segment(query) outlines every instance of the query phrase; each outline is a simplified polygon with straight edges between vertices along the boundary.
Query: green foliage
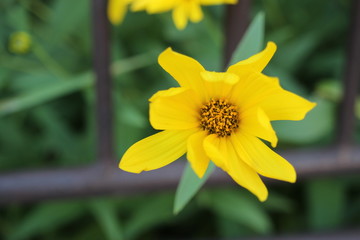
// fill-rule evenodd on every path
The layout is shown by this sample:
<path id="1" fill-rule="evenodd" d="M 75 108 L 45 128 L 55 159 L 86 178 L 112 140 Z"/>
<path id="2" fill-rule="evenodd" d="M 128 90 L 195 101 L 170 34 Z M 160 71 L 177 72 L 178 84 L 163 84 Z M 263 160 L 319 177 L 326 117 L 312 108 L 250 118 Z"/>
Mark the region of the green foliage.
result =
<path id="1" fill-rule="evenodd" d="M 79 202 L 72 201 L 74 202 L 58 202 L 43 204 L 33 209 L 27 215 L 16 227 L 12 233 L 8 237 L 9 240 L 23 239 L 27 239 L 39 234 L 43 234 L 52 230 L 58 229 L 69 222 L 75 219 L 84 214 L 85 209 L 83 205 Z"/>
<path id="2" fill-rule="evenodd" d="M 103 200 L 93 200 L 95 201 L 91 202 L 90 207 L 96 219 L 101 226 L 105 234 L 106 238 L 106 239 L 113 240 L 120 240 L 125 239 L 123 236 L 122 230 L 122 226 L 120 224 L 118 220 L 116 211 L 117 209 L 115 204 L 109 201 Z"/>
<path id="3" fill-rule="evenodd" d="M 205 183 L 208 178 L 210 177 L 211 173 L 215 170 L 215 166 L 213 163 L 209 163 L 208 169 L 207 170 L 204 176 L 200 179 L 194 172 L 191 167 L 189 163 L 187 163 L 184 170 L 183 174 L 181 178 L 175 195 L 174 208 L 174 214 L 178 214 L 195 195 Z"/>
<path id="4" fill-rule="evenodd" d="M 346 186 L 343 182 L 336 179 L 320 179 L 308 183 L 306 187 L 308 210 L 309 211 L 308 218 L 309 228 L 312 230 L 328 230 L 336 228 L 341 227 L 344 217 L 345 207 L 346 203 L 345 194 L 346 190 Z"/>
<path id="5" fill-rule="evenodd" d="M 209 207 L 214 210 L 215 214 L 223 218 L 232 220 L 240 226 L 245 227 L 253 232 L 260 234 L 269 234 L 272 230 L 272 225 L 269 217 L 259 202 L 254 197 L 243 191 L 218 190 L 207 194 L 202 196 L 201 200 L 202 204 Z"/>
<path id="6" fill-rule="evenodd" d="M 236 48 L 231 58 L 229 66 L 230 65 L 232 65 L 253 55 L 259 52 L 263 49 L 264 42 L 265 28 L 265 18 L 264 13 L 261 12 L 257 14 L 257 15 L 252 22 L 245 33 L 243 37 Z"/>
<path id="7" fill-rule="evenodd" d="M 332 131 L 335 127 L 335 105 L 329 101 L 319 98 L 310 99 L 318 104 L 311 112 L 309 112 L 304 120 L 298 122 L 290 121 L 278 121 L 273 123 L 273 126 L 279 138 L 283 141 L 287 143 L 296 144 L 307 144 L 314 143 L 326 138 Z M 308 129 L 313 129 L 309 133 Z"/>
<path id="8" fill-rule="evenodd" d="M 166 194 L 162 194 L 164 195 L 159 195 L 148 198 L 147 201 L 142 201 L 141 205 L 137 206 L 132 212 L 132 216 L 128 220 L 125 226 L 125 239 L 135 239 L 145 232 L 161 224 L 165 223 L 173 218 L 173 214 L 171 210 L 173 200 L 173 196 Z"/>

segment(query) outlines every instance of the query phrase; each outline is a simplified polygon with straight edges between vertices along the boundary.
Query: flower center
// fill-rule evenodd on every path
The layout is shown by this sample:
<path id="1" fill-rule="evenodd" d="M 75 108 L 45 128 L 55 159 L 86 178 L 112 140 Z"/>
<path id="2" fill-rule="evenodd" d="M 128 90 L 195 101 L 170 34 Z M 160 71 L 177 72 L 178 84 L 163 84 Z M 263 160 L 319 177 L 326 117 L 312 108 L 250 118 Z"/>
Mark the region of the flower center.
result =
<path id="1" fill-rule="evenodd" d="M 222 99 L 210 99 L 210 101 L 201 107 L 200 116 L 200 121 L 202 129 L 207 131 L 211 134 L 216 134 L 220 137 L 230 136 L 233 131 L 238 128 L 239 119 L 237 110 L 235 106 Z"/>

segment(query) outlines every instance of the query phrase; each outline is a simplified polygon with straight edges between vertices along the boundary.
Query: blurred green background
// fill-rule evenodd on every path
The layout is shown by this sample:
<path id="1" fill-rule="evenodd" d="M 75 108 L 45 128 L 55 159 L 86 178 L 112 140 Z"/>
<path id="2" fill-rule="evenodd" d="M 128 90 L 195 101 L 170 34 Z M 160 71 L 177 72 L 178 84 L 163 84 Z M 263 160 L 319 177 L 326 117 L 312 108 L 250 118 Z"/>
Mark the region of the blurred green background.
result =
<path id="1" fill-rule="evenodd" d="M 175 191 L 127 197 L 110 197 L 42 202 L 37 204 L 12 204 L 0 207 L 0 239 L 121 239 L 222 238 L 303 233 L 356 228 L 360 226 L 360 177 L 353 175 L 344 177 L 307 179 L 294 184 L 279 183 L 269 186 L 270 196 L 266 203 L 259 203 L 255 197 L 238 186 L 202 190 L 186 208 L 175 217 L 172 212 Z M 92 46 L 90 0 L 0 0 L 0 172 L 49 167 L 77 166 L 93 162 L 95 158 L 94 81 L 92 66 Z M 253 1 L 252 16 L 262 10 L 266 15 L 266 40 L 277 42 L 278 50 L 265 73 L 279 77 L 284 88 L 317 102 L 318 106 L 301 122 L 274 122 L 279 138 L 280 148 L 313 148 L 326 146 L 334 142 L 336 112 L 342 93 L 341 81 L 345 64 L 351 5 L 349 0 L 259 1 Z M 205 7 L 205 19 L 197 24 L 191 24 L 183 31 L 179 31 L 174 27 L 170 14 L 148 15 L 142 12 L 128 13 L 123 24 L 112 28 L 111 44 L 116 147 L 118 158 L 134 142 L 154 132 L 148 121 L 148 98 L 156 91 L 176 86 L 176 82 L 157 64 L 157 55 L 169 46 L 177 51 L 195 58 L 209 70 L 220 70 L 223 63 L 224 23 L 225 6 Z M 359 121 L 360 107 L 358 103 L 357 108 Z M 360 137 L 358 120 L 357 139 Z"/>

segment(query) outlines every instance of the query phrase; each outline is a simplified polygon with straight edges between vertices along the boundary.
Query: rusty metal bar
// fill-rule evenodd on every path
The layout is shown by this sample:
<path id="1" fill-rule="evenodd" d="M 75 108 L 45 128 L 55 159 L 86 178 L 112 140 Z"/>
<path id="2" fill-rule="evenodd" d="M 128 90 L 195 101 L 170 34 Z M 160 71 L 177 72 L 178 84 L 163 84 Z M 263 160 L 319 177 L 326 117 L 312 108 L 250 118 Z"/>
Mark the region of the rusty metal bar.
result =
<path id="1" fill-rule="evenodd" d="M 226 40 L 225 38 L 224 61 L 224 66 L 227 66 L 230 60 L 231 56 L 246 30 L 249 24 L 250 20 L 250 14 L 251 0 L 241 0 L 235 5 L 228 5 L 227 10 L 225 26 L 225 32 Z"/>
<path id="2" fill-rule="evenodd" d="M 3 174 L 0 177 L 0 204 L 32 202 L 47 199 L 114 194 L 128 195 L 134 193 L 141 193 L 159 191 L 166 189 L 175 189 L 181 176 L 185 161 L 178 161 L 164 168 L 140 174 L 132 174 L 120 171 L 116 168 L 99 163 L 92 166 L 74 169 L 55 169 Z M 344 152 L 334 148 L 327 149 L 287 151 L 280 154 L 290 161 L 296 168 L 300 179 L 305 178 L 312 178 L 323 176 L 354 173 L 358 173 L 360 169 L 360 147 L 356 148 L 349 148 L 345 155 Z M 214 185 L 235 184 L 226 173 L 217 169 L 208 181 L 208 185 Z"/>
<path id="3" fill-rule="evenodd" d="M 93 31 L 93 54 L 94 68 L 96 76 L 96 116 L 97 132 L 98 160 L 109 163 L 109 164 L 114 163 L 113 139 L 112 116 L 113 116 L 112 109 L 111 88 L 110 65 L 110 51 L 109 24 L 106 13 L 107 4 L 107 0 L 92 0 L 92 15 L 93 23 L 92 21 Z"/>
<path id="4" fill-rule="evenodd" d="M 358 91 L 360 78 L 360 34 L 360 1 L 356 0 L 353 0 L 353 10 L 351 25 L 349 31 L 349 44 L 346 63 L 345 67 L 344 86 L 344 91 L 343 100 L 340 108 L 339 119 L 338 133 L 338 137 L 337 141 L 340 146 L 345 147 L 349 146 L 353 142 L 355 125 L 355 108 L 354 110 L 356 96 Z"/>
<path id="5" fill-rule="evenodd" d="M 358 240 L 360 235 L 360 231 L 357 229 L 352 229 L 350 230 L 348 229 L 344 231 L 332 231 L 325 233 L 324 232 L 320 233 L 303 233 L 298 235 L 294 235 L 266 237 L 259 237 L 241 238 L 244 240 Z"/>

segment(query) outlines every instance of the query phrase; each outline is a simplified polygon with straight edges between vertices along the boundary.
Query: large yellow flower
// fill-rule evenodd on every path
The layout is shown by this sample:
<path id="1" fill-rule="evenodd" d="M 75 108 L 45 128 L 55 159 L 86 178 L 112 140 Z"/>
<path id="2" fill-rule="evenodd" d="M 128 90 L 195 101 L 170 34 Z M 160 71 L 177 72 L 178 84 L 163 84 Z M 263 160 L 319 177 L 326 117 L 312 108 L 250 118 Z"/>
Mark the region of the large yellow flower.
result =
<path id="1" fill-rule="evenodd" d="M 247 59 L 229 67 L 226 72 L 214 72 L 206 71 L 196 60 L 173 51 L 169 48 L 159 55 L 159 63 L 181 86 L 158 92 L 150 99 L 150 122 L 154 128 L 162 131 L 144 139 L 131 146 L 124 155 L 119 165 L 121 169 L 129 172 L 138 173 L 155 169 L 162 167 L 174 161 L 187 152 L 187 158 L 192 168 L 199 178 L 203 177 L 210 161 L 225 171 L 240 185 L 246 188 L 254 194 L 262 201 L 266 200 L 268 194 L 267 189 L 258 174 L 267 177 L 295 183 L 296 173 L 291 164 L 270 149 L 261 139 L 268 141 L 275 148 L 278 139 L 269 121 L 276 120 L 301 120 L 316 104 L 285 90 L 280 86 L 277 78 L 267 76 L 261 73 L 276 51 L 276 44 L 269 42 L 265 50 Z"/>
<path id="2" fill-rule="evenodd" d="M 175 24 L 178 29 L 183 29 L 187 26 L 187 21 L 198 22 L 202 20 L 203 14 L 201 9 L 201 5 L 231 4 L 235 4 L 238 0 L 165 0 L 134 0 L 131 8 L 135 11 L 139 11 L 146 10 L 150 14 L 166 12 L 172 10 L 173 10 L 172 14 L 173 20 Z"/>

